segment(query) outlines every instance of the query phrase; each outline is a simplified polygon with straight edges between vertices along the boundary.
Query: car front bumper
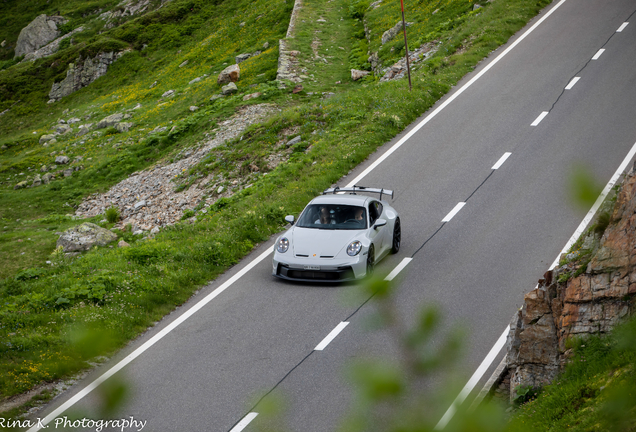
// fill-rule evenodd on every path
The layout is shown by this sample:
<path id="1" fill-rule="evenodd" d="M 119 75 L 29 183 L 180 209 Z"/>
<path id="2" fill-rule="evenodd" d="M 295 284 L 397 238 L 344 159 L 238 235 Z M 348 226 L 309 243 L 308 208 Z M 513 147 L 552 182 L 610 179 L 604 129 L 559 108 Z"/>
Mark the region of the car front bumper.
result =
<path id="1" fill-rule="evenodd" d="M 342 282 L 349 281 L 361 278 L 366 275 L 366 253 L 345 259 L 297 257 L 290 254 L 282 254 L 276 251 L 274 255 L 272 266 L 272 274 L 277 277 L 284 279 L 295 281 L 314 282 Z"/>

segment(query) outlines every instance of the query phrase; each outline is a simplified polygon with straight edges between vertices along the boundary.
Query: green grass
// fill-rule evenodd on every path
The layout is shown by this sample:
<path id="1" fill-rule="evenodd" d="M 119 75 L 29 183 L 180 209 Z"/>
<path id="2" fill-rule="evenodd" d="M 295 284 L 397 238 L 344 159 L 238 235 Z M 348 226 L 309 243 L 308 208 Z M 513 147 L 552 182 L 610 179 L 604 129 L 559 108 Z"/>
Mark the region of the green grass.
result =
<path id="1" fill-rule="evenodd" d="M 277 40 L 285 35 L 292 2 L 241 1 L 216 3 L 174 0 L 159 11 L 139 17 L 96 37 L 95 43 L 104 43 L 105 38 L 125 43 L 135 50 L 114 63 L 106 76 L 56 104 L 46 105 L 46 94 L 55 76 L 54 70 L 32 85 L 20 77 L 43 70 L 46 62 L 12 66 L 0 73 L 0 93 L 4 82 L 23 88 L 24 102 L 2 96 L 1 103 L 13 108 L 0 119 L 0 177 L 0 217 L 4 228 L 0 233 L 2 279 L 0 290 L 0 398 L 22 392 L 42 382 L 55 380 L 83 369 L 94 355 L 110 354 L 188 298 L 199 287 L 216 276 L 283 227 L 283 215 L 298 213 L 310 199 L 339 179 L 428 109 L 479 61 L 520 28 L 548 1 L 496 0 L 480 13 L 469 13 L 465 2 L 451 1 L 435 15 L 435 19 L 460 20 L 445 30 L 444 48 L 414 74 L 413 90 L 409 93 L 405 80 L 379 84 L 372 79 L 350 83 L 348 67 L 359 59 L 361 20 L 348 2 L 335 0 L 330 4 L 309 3 L 307 16 L 321 14 L 333 27 L 322 33 L 324 54 L 337 50 L 328 68 L 315 70 L 316 81 L 305 81 L 319 91 L 337 89 L 337 94 L 330 98 L 278 89 L 275 77 L 278 54 Z M 261 124 L 253 125 L 240 138 L 215 149 L 207 159 L 178 178 L 175 186 L 185 187 L 203 176 L 213 175 L 228 181 L 235 179 L 251 186 L 204 209 L 195 209 L 197 223 L 183 222 L 163 231 L 150 241 L 117 230 L 118 237 L 131 244 L 130 248 L 97 248 L 72 261 L 54 253 L 56 233 L 78 223 L 65 215 L 90 194 L 105 190 L 130 174 L 160 161 L 169 162 L 179 151 L 201 142 L 214 126 L 243 106 L 242 95 L 258 91 L 264 96 L 246 103 L 270 102 L 286 109 Z M 40 136 L 54 128 L 58 118 L 82 117 L 82 122 L 95 122 L 114 112 L 130 112 L 136 126 L 127 133 L 62 136 L 47 148 L 37 143 Z M 13 191 L 14 183 L 34 175 L 42 164 L 53 165 L 53 152 L 83 159 L 71 165 L 85 168 L 48 185 Z M 210 96 L 220 91 L 215 75 L 240 53 L 258 50 L 268 41 L 270 48 L 242 63 L 238 94 L 211 102 Z M 109 343 L 88 351 L 81 339 L 71 337 L 82 324 L 110 334 Z M 408 28 L 414 40 L 440 36 L 440 31 L 422 24 Z M 299 28 L 298 44 L 311 42 L 317 22 Z M 280 146 L 290 133 L 302 135 L 302 143 L 289 149 Z M 413 13 L 425 14 L 435 4 L 424 1 L 410 6 Z M 176 130 L 148 137 L 148 132 L 159 125 Z M 372 26 L 384 10 L 391 3 L 369 12 Z M 91 46 L 72 45 L 59 59 Z M 175 89 L 176 96 L 162 100 L 162 93 Z M 189 86 L 190 81 L 205 74 L 210 77 Z M 279 165 L 269 164 L 273 155 L 281 156 Z M 194 114 L 188 110 L 190 104 L 201 107 Z M 176 41 L 174 45 L 163 39 L 167 34 Z M 127 111 L 139 103 L 142 109 Z M 390 49 L 385 60 L 392 61 Z M 43 264 L 47 257 L 54 265 Z M 337 79 L 347 84 L 335 86 Z"/>
<path id="2" fill-rule="evenodd" d="M 636 320 L 632 318 L 629 322 L 618 328 L 612 334 L 603 337 L 594 336 L 584 340 L 574 340 L 573 345 L 574 354 L 564 372 L 559 375 L 553 383 L 544 387 L 534 399 L 520 407 L 513 415 L 508 430 L 515 431 L 605 431 L 632 430 L 634 411 L 636 407 L 636 383 L 634 365 L 636 358 Z"/>

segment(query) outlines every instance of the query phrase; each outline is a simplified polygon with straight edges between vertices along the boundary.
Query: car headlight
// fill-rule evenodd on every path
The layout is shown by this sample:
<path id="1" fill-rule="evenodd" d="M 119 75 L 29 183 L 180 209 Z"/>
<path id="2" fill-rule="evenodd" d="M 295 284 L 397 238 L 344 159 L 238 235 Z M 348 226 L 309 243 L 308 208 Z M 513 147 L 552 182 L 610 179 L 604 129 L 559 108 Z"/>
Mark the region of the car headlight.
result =
<path id="1" fill-rule="evenodd" d="M 284 253 L 288 250 L 289 246 L 289 242 L 287 238 L 283 237 L 279 239 L 277 247 L 277 251 L 280 253 Z"/>
<path id="2" fill-rule="evenodd" d="M 347 254 L 350 256 L 355 256 L 359 254 L 362 248 L 360 241 L 355 241 L 351 243 L 350 243 L 347 248 Z"/>

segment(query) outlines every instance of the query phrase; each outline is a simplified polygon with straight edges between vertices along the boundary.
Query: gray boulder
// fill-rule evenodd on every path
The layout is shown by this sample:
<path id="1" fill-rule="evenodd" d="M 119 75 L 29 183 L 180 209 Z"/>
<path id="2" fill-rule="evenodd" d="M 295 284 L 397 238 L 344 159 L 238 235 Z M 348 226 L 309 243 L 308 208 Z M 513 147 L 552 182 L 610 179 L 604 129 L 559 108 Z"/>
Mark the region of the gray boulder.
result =
<path id="1" fill-rule="evenodd" d="M 55 135 L 53 134 L 45 134 L 40 137 L 39 142 L 41 144 L 47 143 L 55 138 Z"/>
<path id="2" fill-rule="evenodd" d="M 27 181 L 23 181 L 21 182 L 20 182 L 14 186 L 14 190 L 20 189 L 24 188 L 28 186 L 28 182 Z"/>
<path id="3" fill-rule="evenodd" d="M 220 85 L 226 84 L 230 82 L 237 82 L 240 77 L 240 68 L 237 64 L 233 64 L 224 69 L 219 75 L 216 82 Z"/>
<path id="4" fill-rule="evenodd" d="M 87 123 L 89 124 L 81 125 L 80 124 L 79 129 L 76 135 L 79 137 L 80 136 L 82 136 L 90 132 L 92 128 L 93 124 L 91 123 Z"/>
<path id="5" fill-rule="evenodd" d="M 47 173 L 42 176 L 42 183 L 44 184 L 48 184 L 54 177 L 51 173 Z"/>
<path id="6" fill-rule="evenodd" d="M 238 89 L 236 85 L 232 82 L 230 82 L 230 83 L 222 87 L 222 94 L 225 95 L 229 95 L 238 91 Z"/>
<path id="7" fill-rule="evenodd" d="M 351 69 L 351 77 L 353 81 L 356 81 L 370 74 L 370 72 L 361 70 Z"/>
<path id="8" fill-rule="evenodd" d="M 65 253 L 66 252 L 86 251 L 96 245 L 104 246 L 116 240 L 118 235 L 93 223 L 85 222 L 64 232 L 57 241 L 57 247 L 62 246 Z"/>
<path id="9" fill-rule="evenodd" d="M 69 169 L 71 168 L 64 170 L 63 173 L 64 177 L 71 177 L 73 172 L 73 169 Z"/>
<path id="10" fill-rule="evenodd" d="M 40 186 L 42 184 L 42 180 L 40 176 L 41 175 L 36 175 L 33 181 L 32 186 Z"/>
<path id="11" fill-rule="evenodd" d="M 57 156 L 55 159 L 55 163 L 59 165 L 61 165 L 69 163 L 69 158 L 66 156 Z"/>
<path id="12" fill-rule="evenodd" d="M 20 32 L 16 45 L 15 53 L 15 57 L 22 56 L 34 52 L 60 36 L 61 33 L 56 26 L 68 22 L 65 18 L 57 16 L 49 16 L 42 14 L 37 17 Z"/>
<path id="13" fill-rule="evenodd" d="M 72 131 L 72 128 L 66 124 L 61 124 L 56 127 L 56 133 L 62 135 Z"/>
<path id="14" fill-rule="evenodd" d="M 288 147 L 290 147 L 301 142 L 302 140 L 301 136 L 300 135 L 292 139 L 285 144 Z"/>
<path id="15" fill-rule="evenodd" d="M 118 132 L 122 133 L 124 132 L 128 132 L 134 125 L 133 123 L 129 122 L 122 122 L 115 125 L 115 127 Z"/>
<path id="16" fill-rule="evenodd" d="M 116 126 L 120 121 L 124 119 L 124 114 L 120 113 L 115 113 L 105 118 L 96 124 L 95 129 L 101 129 Z"/>
<path id="17" fill-rule="evenodd" d="M 245 54 L 241 54 L 235 57 L 236 64 L 238 64 L 252 57 L 252 54 L 250 53 L 243 53 Z"/>

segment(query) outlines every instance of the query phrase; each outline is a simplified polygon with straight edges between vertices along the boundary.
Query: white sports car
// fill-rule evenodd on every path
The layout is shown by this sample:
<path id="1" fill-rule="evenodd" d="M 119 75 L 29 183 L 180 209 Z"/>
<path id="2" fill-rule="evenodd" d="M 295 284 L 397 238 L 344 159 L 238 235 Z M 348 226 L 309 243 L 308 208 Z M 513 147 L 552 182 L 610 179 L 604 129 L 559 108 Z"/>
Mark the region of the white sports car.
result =
<path id="1" fill-rule="evenodd" d="M 274 246 L 273 275 L 280 278 L 297 281 L 316 281 L 339 282 L 357 279 L 373 273 L 374 265 L 388 254 L 398 252 L 401 244 L 401 228 L 398 213 L 381 198 L 387 195 L 393 197 L 393 191 L 355 186 L 351 188 L 335 188 L 325 190 L 322 195 L 312 200 L 305 208 L 296 222 L 293 215 L 284 217 L 292 226 L 277 239 Z M 380 193 L 379 200 L 359 193 Z"/>

